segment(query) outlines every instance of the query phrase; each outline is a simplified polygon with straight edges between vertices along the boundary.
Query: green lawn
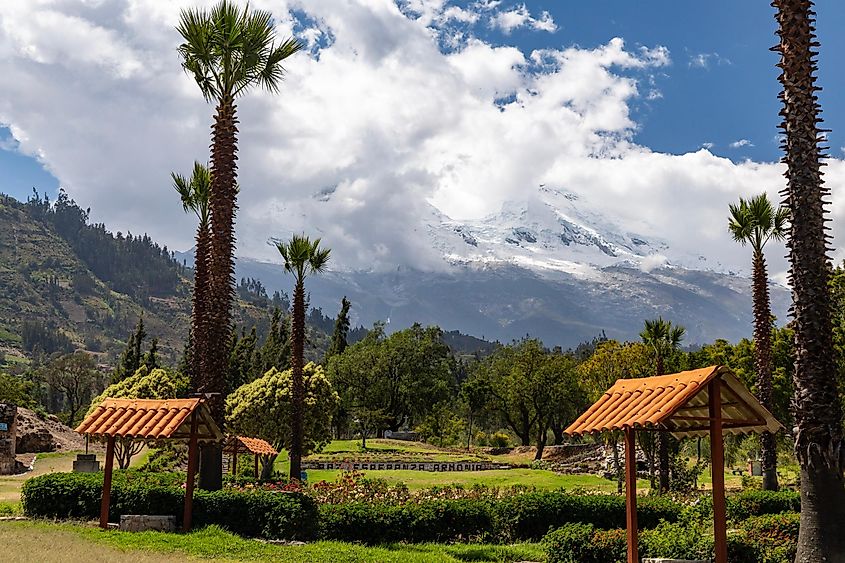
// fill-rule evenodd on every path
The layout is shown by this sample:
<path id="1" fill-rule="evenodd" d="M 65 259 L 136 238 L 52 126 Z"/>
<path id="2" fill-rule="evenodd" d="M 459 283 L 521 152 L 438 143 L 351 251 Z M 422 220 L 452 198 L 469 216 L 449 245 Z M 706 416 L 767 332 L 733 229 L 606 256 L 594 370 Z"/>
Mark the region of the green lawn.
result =
<path id="1" fill-rule="evenodd" d="M 111 560 L 132 561 L 180 561 L 190 559 L 225 561 L 251 560 L 285 562 L 307 562 L 314 561 L 340 563 L 349 562 L 419 563 L 436 562 L 487 562 L 546 561 L 540 544 L 525 543 L 509 545 L 467 544 L 446 545 L 434 544 L 405 545 L 401 544 L 373 547 L 335 542 L 315 542 L 300 546 L 279 546 L 242 538 L 213 527 L 186 534 L 104 532 L 88 524 L 61 524 L 41 522 L 0 522 L 0 545 L 4 546 L 3 561 L 107 561 Z"/>

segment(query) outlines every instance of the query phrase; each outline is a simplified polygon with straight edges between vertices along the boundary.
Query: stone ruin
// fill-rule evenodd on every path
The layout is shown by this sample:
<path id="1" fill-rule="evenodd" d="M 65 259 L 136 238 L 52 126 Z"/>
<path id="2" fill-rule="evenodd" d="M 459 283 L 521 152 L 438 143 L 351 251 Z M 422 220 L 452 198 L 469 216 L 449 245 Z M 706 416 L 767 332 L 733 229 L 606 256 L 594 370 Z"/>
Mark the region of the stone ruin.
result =
<path id="1" fill-rule="evenodd" d="M 17 406 L 10 404 L 0 403 L 0 475 L 7 475 L 14 474 L 19 472 L 18 463 L 15 457 L 16 418 L 17 412 Z"/>

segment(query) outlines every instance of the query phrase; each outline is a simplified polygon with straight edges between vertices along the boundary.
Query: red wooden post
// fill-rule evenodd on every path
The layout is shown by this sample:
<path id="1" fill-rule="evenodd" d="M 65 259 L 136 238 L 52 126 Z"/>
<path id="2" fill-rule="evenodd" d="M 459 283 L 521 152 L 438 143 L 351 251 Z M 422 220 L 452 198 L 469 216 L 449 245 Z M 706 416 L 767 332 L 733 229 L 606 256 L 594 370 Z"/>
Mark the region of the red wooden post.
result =
<path id="1" fill-rule="evenodd" d="M 714 538 L 716 563 L 727 563 L 726 514 L 724 474 L 724 449 L 721 404 L 721 382 L 719 376 L 709 383 L 709 407 L 711 451 L 711 465 L 713 497 L 714 523 Z"/>
<path id="2" fill-rule="evenodd" d="M 183 531 L 187 532 L 191 530 L 192 522 L 193 496 L 194 490 L 194 477 L 197 471 L 198 454 L 197 449 L 197 428 L 198 424 L 197 417 L 197 409 L 191 415 L 191 427 L 189 440 L 188 461 L 185 498 L 184 502 L 183 525 Z M 201 407 L 201 403 L 197 408 Z"/>
<path id="3" fill-rule="evenodd" d="M 104 529 L 108 529 L 108 519 L 110 503 L 110 494 L 111 488 L 114 456 L 115 436 L 108 436 L 107 442 L 106 457 L 104 469 L 103 492 L 102 491 L 100 518 L 100 527 Z"/>
<path id="4" fill-rule="evenodd" d="M 259 478 L 259 457 L 257 453 L 254 453 L 254 476 L 256 480 Z"/>
<path id="5" fill-rule="evenodd" d="M 633 428 L 627 427 L 624 429 L 625 443 L 625 470 L 626 492 L 626 517 L 627 539 L 628 548 L 627 551 L 627 559 L 628 563 L 639 563 L 638 550 L 638 535 L 636 491 L 637 482 L 636 459 L 636 451 L 635 432 Z"/>

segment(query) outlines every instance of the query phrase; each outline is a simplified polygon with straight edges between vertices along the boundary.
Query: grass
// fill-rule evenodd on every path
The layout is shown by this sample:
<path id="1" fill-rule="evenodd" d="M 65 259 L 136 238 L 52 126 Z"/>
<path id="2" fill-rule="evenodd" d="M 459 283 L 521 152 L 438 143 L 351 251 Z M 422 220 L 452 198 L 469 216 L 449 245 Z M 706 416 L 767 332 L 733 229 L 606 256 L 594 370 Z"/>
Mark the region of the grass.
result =
<path id="1" fill-rule="evenodd" d="M 220 561 L 269 560 L 280 562 L 324 561 L 329 562 L 381 562 L 388 563 L 545 561 L 545 557 L 540 544 L 525 543 L 509 545 L 469 544 L 443 545 L 439 544 L 391 545 L 372 547 L 336 542 L 316 542 L 298 546 L 273 545 L 238 537 L 214 526 L 187 534 L 105 532 L 89 525 L 39 522 L 0 522 L 0 542 L 4 547 L 4 561 L 69 561 L 80 560 L 103 561 L 110 560 L 133 561 L 180 561 L 188 558 Z M 50 546 L 49 553 L 43 546 Z"/>

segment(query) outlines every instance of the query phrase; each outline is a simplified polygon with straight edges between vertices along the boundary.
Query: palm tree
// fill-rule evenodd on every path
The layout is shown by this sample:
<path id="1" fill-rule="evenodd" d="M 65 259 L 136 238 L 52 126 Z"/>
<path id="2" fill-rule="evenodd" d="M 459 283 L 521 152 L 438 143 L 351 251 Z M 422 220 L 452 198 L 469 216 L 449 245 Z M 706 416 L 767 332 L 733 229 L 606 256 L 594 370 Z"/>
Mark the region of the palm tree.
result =
<path id="1" fill-rule="evenodd" d="M 284 261 L 284 269 L 295 276 L 295 286 L 293 296 L 291 335 L 292 354 L 291 358 L 292 380 L 291 429 L 292 435 L 290 453 L 290 479 L 300 479 L 303 437 L 304 397 L 303 367 L 304 363 L 305 317 L 305 296 L 304 281 L 308 274 L 323 272 L 329 259 L 330 249 L 319 248 L 320 238 L 312 241 L 304 235 L 294 235 L 289 242 L 277 242 L 276 246 Z"/>
<path id="2" fill-rule="evenodd" d="M 800 468 L 801 516 L 796 562 L 845 561 L 845 536 L 842 532 L 842 524 L 845 520 L 845 483 L 842 478 L 845 467 L 845 445 L 843 441 L 842 409 L 838 398 L 831 317 L 831 300 L 828 288 L 830 269 L 827 244 L 825 198 L 829 193 L 822 180 L 823 139 L 816 83 L 816 53 L 815 14 L 810 0 L 774 0 L 779 42 L 773 49 L 780 54 L 781 110 L 786 183 L 784 202 L 790 213 L 790 230 L 787 241 L 793 301 L 792 309 L 796 358 L 793 379 L 793 409 L 795 420 L 795 451 Z"/>
<path id="3" fill-rule="evenodd" d="M 656 320 L 645 320 L 644 329 L 640 334 L 642 341 L 653 349 L 655 360 L 655 375 L 663 375 L 665 371 L 665 359 L 680 346 L 685 334 L 685 328 L 674 324 L 670 321 L 666 321 L 659 316 Z M 665 433 L 661 433 L 657 436 L 658 444 L 659 468 L 659 491 L 663 493 L 669 491 L 669 468 L 668 437 Z"/>
<path id="4" fill-rule="evenodd" d="M 207 316 L 204 333 L 194 335 L 195 341 L 206 339 L 197 345 L 205 357 L 200 361 L 203 371 L 197 375 L 197 388 L 212 394 L 209 404 L 214 419 L 223 426 L 228 344 L 230 337 L 231 306 L 234 293 L 234 220 L 237 207 L 237 134 L 236 99 L 255 86 L 277 93 L 284 74 L 282 62 L 303 47 L 297 40 L 289 39 L 277 44 L 273 18 L 268 11 L 242 8 L 230 0 L 222 0 L 209 10 L 189 9 L 181 11 L 177 30 L 185 41 L 178 48 L 184 70 L 195 79 L 206 101 L 216 103 L 211 145 L 210 242 Z M 222 485 L 222 450 L 218 444 L 203 447 L 199 486 L 208 489 L 219 489 Z"/>
<path id="5" fill-rule="evenodd" d="M 741 198 L 738 204 L 731 204 L 728 228 L 734 239 L 744 246 L 748 243 L 752 248 L 752 281 L 753 291 L 755 368 L 757 373 L 757 394 L 762 405 L 772 411 L 772 318 L 768 286 L 768 277 L 763 249 L 768 240 L 782 240 L 786 232 L 789 211 L 783 207 L 775 208 L 764 193 L 749 200 Z M 760 436 L 763 471 L 763 490 L 778 490 L 776 441 L 774 434 L 766 432 Z"/>
<path id="6" fill-rule="evenodd" d="M 194 272 L 194 289 L 192 303 L 191 332 L 192 349 L 190 353 L 191 363 L 188 367 L 191 373 L 192 382 L 196 382 L 196 376 L 204 372 L 202 363 L 207 354 L 207 350 L 198 348 L 207 344 L 205 323 L 208 318 L 208 296 L 210 240 L 209 217 L 208 205 L 211 182 L 209 168 L 196 161 L 190 179 L 172 172 L 173 185 L 180 197 L 184 212 L 194 212 L 198 219 Z"/>

